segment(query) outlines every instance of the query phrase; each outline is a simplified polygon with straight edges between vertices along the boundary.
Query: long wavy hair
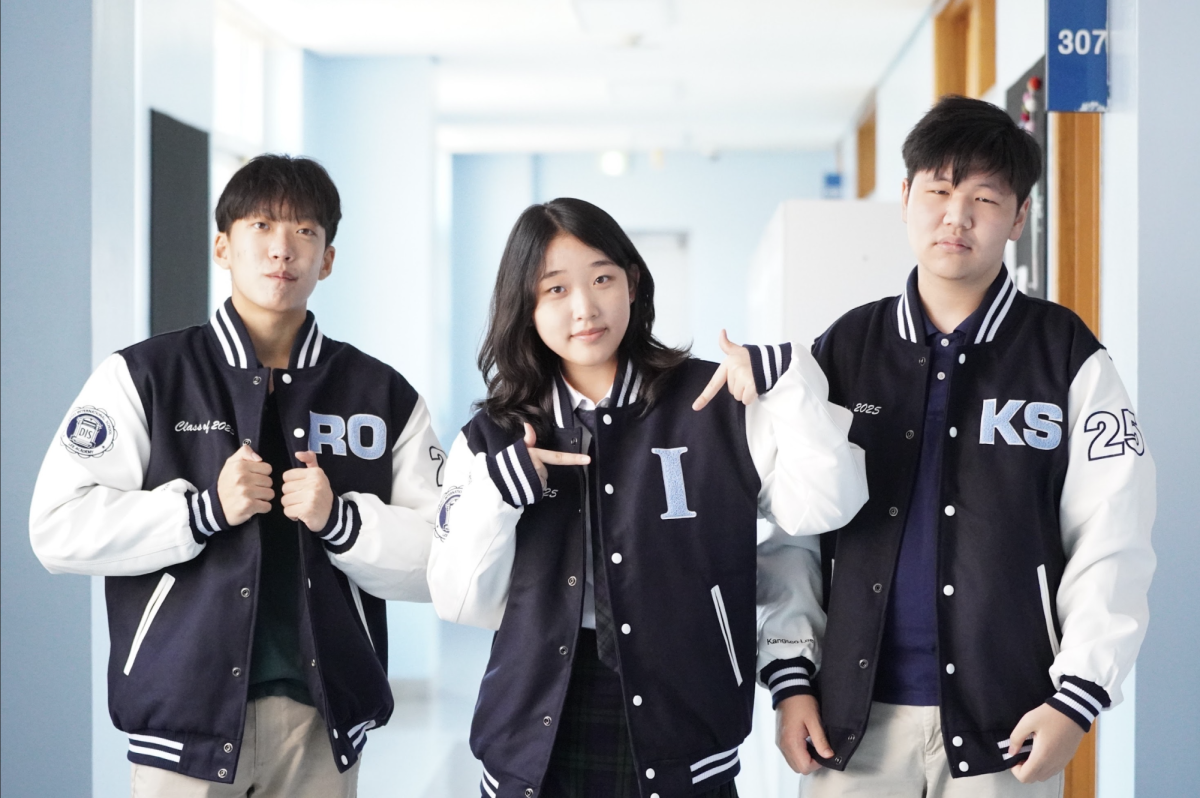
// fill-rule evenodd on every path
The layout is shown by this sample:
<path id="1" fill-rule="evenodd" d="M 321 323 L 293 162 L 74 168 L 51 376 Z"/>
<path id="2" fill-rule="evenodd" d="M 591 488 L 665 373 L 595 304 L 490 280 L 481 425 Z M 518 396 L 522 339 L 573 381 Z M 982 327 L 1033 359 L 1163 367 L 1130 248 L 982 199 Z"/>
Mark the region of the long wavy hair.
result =
<path id="1" fill-rule="evenodd" d="M 487 397 L 475 404 L 506 430 L 517 433 L 527 421 L 542 435 L 553 426 L 551 387 L 554 375 L 560 368 L 560 359 L 541 339 L 533 323 L 537 283 L 549 244 L 560 235 L 573 236 L 589 247 L 599 251 L 624 270 L 635 293 L 627 328 L 617 351 L 629 357 L 643 376 L 641 395 L 648 410 L 666 389 L 672 371 L 689 357 L 689 350 L 668 347 L 654 337 L 654 282 L 646 264 L 625 232 L 609 214 L 589 202 L 569 197 L 529 207 L 520 215 L 509 237 L 502 257 L 491 302 L 489 325 L 476 361 L 487 385 Z"/>

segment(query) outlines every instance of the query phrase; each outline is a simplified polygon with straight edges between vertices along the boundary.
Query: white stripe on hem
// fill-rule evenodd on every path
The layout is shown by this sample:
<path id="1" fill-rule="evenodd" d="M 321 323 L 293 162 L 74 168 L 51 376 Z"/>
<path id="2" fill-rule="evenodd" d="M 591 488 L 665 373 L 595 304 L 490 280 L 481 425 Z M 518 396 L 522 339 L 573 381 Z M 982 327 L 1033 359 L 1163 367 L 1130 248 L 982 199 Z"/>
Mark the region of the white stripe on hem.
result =
<path id="1" fill-rule="evenodd" d="M 178 763 L 181 759 L 180 755 L 158 750 L 130 744 L 129 749 L 133 753 L 161 758 Z"/>
<path id="2" fill-rule="evenodd" d="M 735 766 L 740 762 L 739 757 L 735 755 L 730 761 L 699 774 L 693 777 L 692 783 L 695 784 L 708 779 Z"/>
<path id="3" fill-rule="evenodd" d="M 735 747 L 724 752 L 712 755 L 693 763 L 690 767 L 691 772 L 695 772 L 714 762 L 718 761 L 737 754 L 738 748 Z"/>
<path id="4" fill-rule="evenodd" d="M 131 741 L 143 742 L 171 748 L 177 750 L 182 751 L 184 747 L 183 743 L 178 742 L 168 739 L 155 736 L 131 733 L 127 735 Z"/>

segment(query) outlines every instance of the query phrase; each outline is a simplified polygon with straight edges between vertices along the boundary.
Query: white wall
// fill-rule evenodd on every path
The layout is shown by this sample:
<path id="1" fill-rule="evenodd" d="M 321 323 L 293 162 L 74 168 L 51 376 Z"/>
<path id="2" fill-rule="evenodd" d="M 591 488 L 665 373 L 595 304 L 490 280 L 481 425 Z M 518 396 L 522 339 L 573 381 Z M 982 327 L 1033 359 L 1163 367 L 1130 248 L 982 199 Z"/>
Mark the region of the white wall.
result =
<path id="1" fill-rule="evenodd" d="M 872 199 L 895 201 L 900 198 L 901 182 L 907 177 L 901 151 L 905 136 L 933 104 L 933 43 L 931 22 L 926 18 L 890 71 L 882 80 L 876 91 L 876 181 Z"/>

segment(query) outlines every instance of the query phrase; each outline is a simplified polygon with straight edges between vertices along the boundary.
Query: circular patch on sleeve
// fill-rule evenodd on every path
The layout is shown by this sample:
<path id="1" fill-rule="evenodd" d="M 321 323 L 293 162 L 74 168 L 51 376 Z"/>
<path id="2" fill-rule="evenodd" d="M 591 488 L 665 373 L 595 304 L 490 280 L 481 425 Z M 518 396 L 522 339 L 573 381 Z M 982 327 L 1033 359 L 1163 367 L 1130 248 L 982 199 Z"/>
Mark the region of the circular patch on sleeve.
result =
<path id="1" fill-rule="evenodd" d="M 102 409 L 91 406 L 85 406 L 76 409 L 68 422 L 61 441 L 68 450 L 81 457 L 92 458 L 101 456 L 113 448 L 116 437 L 116 429 L 111 417 Z"/>
<path id="2" fill-rule="evenodd" d="M 461 496 L 463 491 L 462 487 L 455 487 L 446 492 L 442 499 L 438 507 L 435 533 L 439 540 L 445 540 L 450 531 L 448 520 L 448 513 Z"/>

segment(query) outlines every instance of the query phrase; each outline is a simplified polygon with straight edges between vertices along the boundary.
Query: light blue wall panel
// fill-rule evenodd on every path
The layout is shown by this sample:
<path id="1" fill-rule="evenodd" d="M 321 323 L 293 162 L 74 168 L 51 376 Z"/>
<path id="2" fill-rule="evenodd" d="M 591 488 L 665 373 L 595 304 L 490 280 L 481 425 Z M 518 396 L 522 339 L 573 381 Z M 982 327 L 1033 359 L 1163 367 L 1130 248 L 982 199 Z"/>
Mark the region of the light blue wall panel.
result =
<path id="1" fill-rule="evenodd" d="M 1200 416 L 1195 405 L 1200 394 L 1200 356 L 1196 352 L 1195 304 L 1200 294 L 1200 254 L 1193 234 L 1197 205 L 1194 188 L 1200 184 L 1200 149 L 1195 145 L 1200 124 L 1200 96 L 1194 76 L 1200 73 L 1200 52 L 1195 45 L 1195 32 L 1200 29 L 1200 7 L 1192 0 L 1138 2 L 1138 168 L 1139 184 L 1138 329 L 1139 418 L 1158 467 L 1158 515 L 1153 537 L 1159 563 L 1150 594 L 1150 628 L 1137 665 L 1136 785 L 1139 798 L 1168 798 L 1196 795 L 1200 780 L 1200 615 Z"/>
<path id="2" fill-rule="evenodd" d="M 2 34 L 0 164 L 2 199 L 0 215 L 0 286 L 2 333 L 0 508 L 2 640 L 0 792 L 7 796 L 84 796 L 91 792 L 90 582 L 84 577 L 50 576 L 34 558 L 28 536 L 29 503 L 37 470 L 59 422 L 90 371 L 90 301 L 91 201 L 90 152 L 92 3 L 81 0 L 62 0 L 49 14 L 46 4 L 32 0 L 3 0 L 0 27 Z"/>

